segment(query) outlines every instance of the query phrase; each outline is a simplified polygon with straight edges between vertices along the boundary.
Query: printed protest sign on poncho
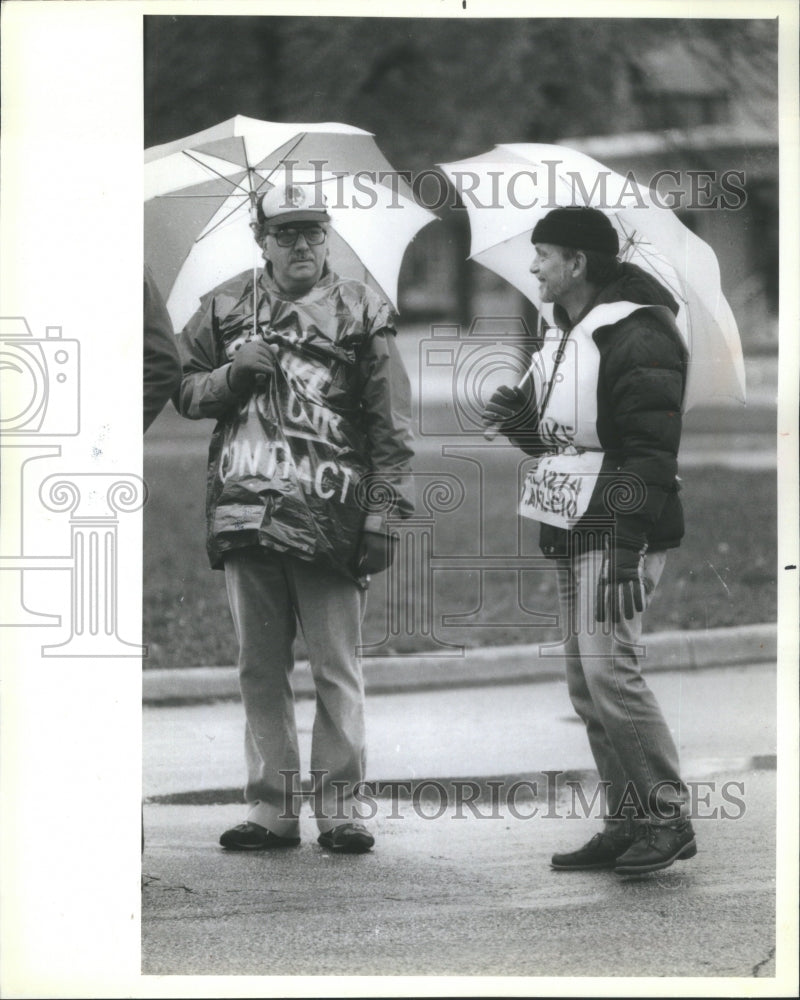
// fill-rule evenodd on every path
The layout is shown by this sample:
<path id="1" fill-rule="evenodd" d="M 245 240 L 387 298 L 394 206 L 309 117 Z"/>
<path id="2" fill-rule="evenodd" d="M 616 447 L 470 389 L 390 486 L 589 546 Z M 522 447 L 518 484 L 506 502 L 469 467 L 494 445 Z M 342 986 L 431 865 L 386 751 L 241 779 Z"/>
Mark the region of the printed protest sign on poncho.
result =
<path id="1" fill-rule="evenodd" d="M 213 531 L 219 545 L 241 542 L 241 532 L 255 532 L 259 543 L 274 549 L 320 558 L 342 567 L 352 566 L 363 517 L 356 495 L 357 486 L 367 470 L 363 457 L 363 441 L 355 426 L 326 402 L 334 376 L 329 364 L 286 348 L 280 352 L 275 374 L 269 378 L 263 391 L 249 397 L 225 429 L 216 474 L 216 498 Z"/>
<path id="2" fill-rule="evenodd" d="M 367 506 L 377 504 L 375 484 L 383 484 L 389 505 L 397 505 L 404 517 L 413 510 L 413 485 L 409 474 L 410 388 L 395 345 L 395 313 L 386 301 L 360 282 L 343 279 L 326 269 L 317 285 L 299 300 L 286 299 L 266 272 L 241 274 L 208 293 L 180 337 L 184 377 L 180 411 L 194 418 L 212 416 L 218 419 L 210 443 L 206 505 L 208 554 L 213 568 L 222 568 L 227 552 L 254 545 L 324 562 L 357 579 L 356 556 Z M 233 395 L 227 382 L 227 368 L 243 344 L 257 337 L 274 346 L 276 369 L 241 396 Z"/>

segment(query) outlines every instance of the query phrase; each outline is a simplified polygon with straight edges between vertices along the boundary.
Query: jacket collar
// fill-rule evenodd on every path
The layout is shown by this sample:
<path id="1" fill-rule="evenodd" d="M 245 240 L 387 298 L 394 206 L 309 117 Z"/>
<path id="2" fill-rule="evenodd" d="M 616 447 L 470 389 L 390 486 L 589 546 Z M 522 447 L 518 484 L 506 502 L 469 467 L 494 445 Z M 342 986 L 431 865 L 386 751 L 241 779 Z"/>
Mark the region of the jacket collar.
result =
<path id="1" fill-rule="evenodd" d="M 571 322 L 565 308 L 554 304 L 553 315 L 554 321 L 561 330 L 568 331 L 577 326 L 597 305 L 623 301 L 631 302 L 638 305 L 656 305 L 665 306 L 676 316 L 679 308 L 677 301 L 664 285 L 637 265 L 624 261 L 620 266 L 618 274 L 607 284 L 599 289 L 577 318 L 575 322 Z"/>

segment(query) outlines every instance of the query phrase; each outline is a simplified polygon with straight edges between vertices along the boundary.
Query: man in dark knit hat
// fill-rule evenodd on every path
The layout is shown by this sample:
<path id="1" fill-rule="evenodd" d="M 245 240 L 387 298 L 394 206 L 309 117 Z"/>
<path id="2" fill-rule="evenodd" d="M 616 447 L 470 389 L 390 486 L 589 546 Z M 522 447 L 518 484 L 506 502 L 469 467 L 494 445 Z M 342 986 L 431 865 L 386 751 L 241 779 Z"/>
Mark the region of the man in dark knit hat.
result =
<path id="1" fill-rule="evenodd" d="M 683 520 L 676 473 L 687 357 L 676 323 L 678 304 L 660 283 L 635 265 L 618 261 L 619 237 L 607 216 L 595 208 L 556 208 L 537 222 L 531 237 L 536 253 L 530 269 L 539 282 L 542 303 L 553 303 L 553 321 L 526 377 L 518 387 L 500 386 L 488 404 L 483 417 L 536 460 L 526 479 L 519 512 L 541 522 L 540 547 L 556 564 L 568 689 L 575 710 L 584 723 L 605 796 L 604 828 L 580 849 L 552 856 L 552 867 L 561 870 L 612 869 L 623 875 L 656 871 L 696 854 L 694 834 L 688 816 L 688 792 L 679 772 L 678 754 L 670 730 L 641 672 L 643 614 L 664 568 L 667 550 L 681 543 Z"/>

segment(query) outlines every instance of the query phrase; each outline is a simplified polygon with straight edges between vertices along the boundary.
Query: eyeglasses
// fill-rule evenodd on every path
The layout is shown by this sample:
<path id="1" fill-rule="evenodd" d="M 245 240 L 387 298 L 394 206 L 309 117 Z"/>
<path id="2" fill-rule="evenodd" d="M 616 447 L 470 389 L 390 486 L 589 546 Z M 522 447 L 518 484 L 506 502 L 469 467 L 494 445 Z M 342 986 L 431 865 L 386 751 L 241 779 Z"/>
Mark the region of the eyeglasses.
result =
<path id="1" fill-rule="evenodd" d="M 319 225 L 314 224 L 302 228 L 286 227 L 269 230 L 270 234 L 274 237 L 279 247 L 286 248 L 293 246 L 301 233 L 308 245 L 319 245 L 323 243 L 327 234 L 327 230 Z"/>

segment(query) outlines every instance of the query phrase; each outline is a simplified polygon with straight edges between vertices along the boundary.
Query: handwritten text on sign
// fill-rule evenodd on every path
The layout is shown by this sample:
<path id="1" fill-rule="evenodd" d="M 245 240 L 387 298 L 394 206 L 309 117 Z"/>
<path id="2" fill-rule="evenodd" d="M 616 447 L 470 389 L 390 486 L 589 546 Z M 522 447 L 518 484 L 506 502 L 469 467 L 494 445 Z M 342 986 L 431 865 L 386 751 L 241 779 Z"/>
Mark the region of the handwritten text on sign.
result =
<path id="1" fill-rule="evenodd" d="M 589 451 L 578 454 L 559 454 L 542 457 L 526 475 L 519 507 L 519 515 L 562 528 L 568 528 L 585 514 L 601 468 L 603 455 L 601 451 Z"/>

